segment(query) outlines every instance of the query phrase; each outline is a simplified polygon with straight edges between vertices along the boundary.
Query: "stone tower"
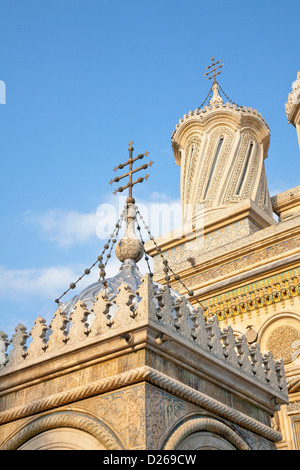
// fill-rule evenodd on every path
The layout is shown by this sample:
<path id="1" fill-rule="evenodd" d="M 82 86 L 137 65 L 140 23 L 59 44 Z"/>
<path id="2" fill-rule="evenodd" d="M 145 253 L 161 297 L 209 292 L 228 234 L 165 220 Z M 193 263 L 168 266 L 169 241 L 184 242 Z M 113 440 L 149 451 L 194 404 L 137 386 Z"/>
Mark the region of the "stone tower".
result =
<path id="1" fill-rule="evenodd" d="M 283 406 L 274 418 L 273 426 L 282 433 L 282 441 L 276 445 L 281 449 L 300 449 L 300 206 L 300 185 L 270 198 L 265 174 L 264 161 L 267 156 L 270 137 L 269 129 L 260 113 L 253 109 L 235 105 L 230 101 L 224 102 L 220 95 L 224 91 L 216 81 L 212 88 L 213 95 L 210 103 L 186 114 L 179 121 L 172 136 L 172 144 L 176 163 L 181 165 L 181 194 L 184 222 L 191 216 L 192 221 L 183 232 L 182 238 L 175 238 L 172 233 L 162 235 L 155 243 L 149 242 L 147 246 L 148 253 L 154 257 L 155 277 L 156 282 L 166 283 L 161 255 L 165 257 L 177 276 L 171 275 L 169 282 L 173 288 L 183 293 L 193 292 L 192 302 L 201 302 L 205 317 L 216 316 L 223 327 L 231 325 L 235 338 L 244 333 L 249 345 L 257 342 L 262 349 L 270 350 L 273 356 L 284 361 L 290 403 Z M 296 127 L 299 141 L 300 123 L 300 71 L 285 106 L 287 120 Z M 197 224 L 200 213 L 202 224 Z M 202 214 L 197 205 L 204 208 Z M 299 175 L 295 172 L 296 182 Z"/>
<path id="2" fill-rule="evenodd" d="M 264 162 L 268 155 L 268 150 L 270 139 L 270 130 L 262 116 L 255 109 L 237 106 L 229 102 L 225 103 L 219 93 L 219 84 L 215 80 L 212 86 L 213 96 L 208 105 L 201 109 L 197 109 L 186 114 L 179 121 L 172 136 L 172 145 L 176 163 L 181 166 L 181 174 L 180 178 L 182 210 L 184 219 L 188 220 L 187 208 L 193 215 L 193 219 L 197 219 L 197 205 L 203 206 L 207 218 L 221 218 L 225 211 L 237 212 L 241 204 L 251 200 L 259 211 L 261 217 L 252 220 L 260 227 L 272 224 L 272 207 L 267 184 Z"/>

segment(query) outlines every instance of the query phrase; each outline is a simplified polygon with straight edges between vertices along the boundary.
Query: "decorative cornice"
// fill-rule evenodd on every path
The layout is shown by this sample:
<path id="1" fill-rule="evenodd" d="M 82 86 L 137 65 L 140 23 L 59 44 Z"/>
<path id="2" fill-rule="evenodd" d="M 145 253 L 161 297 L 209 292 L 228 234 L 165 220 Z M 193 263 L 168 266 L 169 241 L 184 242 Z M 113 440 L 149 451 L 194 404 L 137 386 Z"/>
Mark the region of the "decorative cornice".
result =
<path id="1" fill-rule="evenodd" d="M 51 409 L 89 397 L 130 385 L 143 381 L 147 381 L 176 396 L 199 406 L 211 412 L 214 412 L 236 424 L 274 442 L 280 441 L 282 437 L 280 433 L 252 418 L 172 378 L 148 366 L 143 366 L 133 370 L 93 382 L 87 385 L 77 387 L 65 392 L 61 392 L 48 397 L 40 399 L 30 403 L 10 409 L 0 413 L 0 422 L 1 424 L 15 420 Z"/>
<path id="2" fill-rule="evenodd" d="M 288 299 L 294 298 L 300 295 L 300 268 L 299 268 L 264 279 L 254 282 L 250 285 L 240 287 L 230 292 L 224 293 L 206 300 L 202 300 L 203 305 L 206 306 L 206 315 L 217 315 L 218 319 L 221 320 L 253 311 L 260 308 L 269 306 Z"/>
<path id="3" fill-rule="evenodd" d="M 200 247 L 198 251 L 194 249 L 195 265 L 191 268 L 183 252 L 185 263 L 181 262 L 180 253 L 178 253 L 178 262 L 168 260 L 170 265 L 179 274 L 187 286 L 195 291 L 197 296 L 208 297 L 210 291 L 215 292 L 220 291 L 220 283 L 228 285 L 242 281 L 252 275 L 263 277 L 264 270 L 268 271 L 281 268 L 285 265 L 294 265 L 299 262 L 300 250 L 300 242 L 299 231 L 300 217 L 298 216 L 258 231 L 252 234 L 205 252 Z M 171 279 L 172 287 L 180 292 L 180 285 Z M 154 279 L 163 283 L 163 276 L 158 272 Z M 170 250 L 176 247 L 178 240 L 174 246 L 167 246 Z M 181 249 L 185 250 L 184 241 Z M 163 255 L 168 259 L 168 252 Z"/>
<path id="4" fill-rule="evenodd" d="M 274 211 L 279 216 L 282 212 L 295 207 L 300 206 L 300 186 L 298 186 L 273 196 L 272 197 L 271 199 L 272 207 Z"/>
<path id="5" fill-rule="evenodd" d="M 48 362 L 53 362 L 53 347 L 57 358 L 63 358 L 72 355 L 79 361 L 82 351 L 89 351 L 94 346 L 96 337 L 101 345 L 116 336 L 121 350 L 125 341 L 132 347 L 135 343 L 133 332 L 140 328 L 149 331 L 152 327 L 160 332 L 164 332 L 184 348 L 185 341 L 199 357 L 204 353 L 213 368 L 217 357 L 225 371 L 230 363 L 245 382 L 249 376 L 260 386 L 267 387 L 268 391 L 281 402 L 286 402 L 287 396 L 283 365 L 279 361 L 274 362 L 271 356 L 261 352 L 257 344 L 254 350 L 249 351 L 242 336 L 237 343 L 231 329 L 220 329 L 217 317 L 209 318 L 206 322 L 201 308 L 194 308 L 184 296 L 175 295 L 168 287 L 160 286 L 158 290 L 148 274 L 142 278 L 142 283 L 134 294 L 125 284 L 121 285 L 113 304 L 108 305 L 107 300 L 99 294 L 92 309 L 94 317 L 89 325 L 87 321 L 91 313 L 79 300 L 72 314 L 72 325 L 67 332 L 65 323 L 66 317 L 63 311 L 57 310 L 54 317 L 57 321 L 51 323 L 52 332 L 47 343 L 45 335 L 48 328 L 44 320 L 38 317 L 30 333 L 32 340 L 27 349 L 25 345 L 28 335 L 23 325 L 18 325 L 12 340 L 12 347 L 0 373 L 9 385 L 13 383 L 12 375 L 24 381 L 24 371 L 27 377 L 35 378 L 34 367 L 44 364 L 43 370 Z M 87 364 L 89 360 L 88 353 L 80 360 Z M 49 343 L 52 347 L 50 353 L 47 351 Z M 7 394 L 7 389 L 4 384 L 3 389 Z M 99 356 L 99 349 L 96 347 Z"/>
<path id="6" fill-rule="evenodd" d="M 243 127 L 251 127 L 252 130 L 256 131 L 258 139 L 263 143 L 265 150 L 265 157 L 266 159 L 270 138 L 270 132 L 269 128 L 261 114 L 250 107 L 237 107 L 228 102 L 224 104 L 211 104 L 201 109 L 196 109 L 186 114 L 181 118 L 176 126 L 171 138 L 176 163 L 180 165 L 181 156 L 180 155 L 180 148 L 185 146 L 181 142 L 181 136 L 183 132 L 189 134 L 188 129 L 195 125 L 204 131 L 206 130 L 215 123 L 219 123 L 223 125 L 225 121 L 233 130 L 242 128 Z"/>
<path id="7" fill-rule="evenodd" d="M 256 225 L 260 229 L 268 228 L 268 227 L 276 225 L 276 221 L 264 211 L 251 199 L 245 199 L 231 206 L 222 206 L 209 213 L 204 212 L 203 226 L 198 231 L 188 230 L 183 235 L 181 239 L 178 235 L 179 231 L 174 231 L 156 238 L 155 239 L 155 243 L 160 247 L 162 251 L 171 250 L 185 243 L 187 243 L 196 239 L 201 239 L 207 235 L 241 221 L 248 219 Z M 155 245 L 153 241 L 150 240 L 145 243 L 145 249 L 150 256 L 154 256 L 157 254 Z"/>

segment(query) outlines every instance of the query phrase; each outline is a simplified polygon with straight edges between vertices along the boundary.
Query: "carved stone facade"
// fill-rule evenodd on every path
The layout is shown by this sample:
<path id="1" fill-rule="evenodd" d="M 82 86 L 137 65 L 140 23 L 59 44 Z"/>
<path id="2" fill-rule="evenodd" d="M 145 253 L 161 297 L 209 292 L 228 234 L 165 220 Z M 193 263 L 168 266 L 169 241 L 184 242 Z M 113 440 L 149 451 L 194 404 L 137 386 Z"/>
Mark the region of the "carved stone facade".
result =
<path id="1" fill-rule="evenodd" d="M 49 325 L 39 315 L 28 334 L 26 326 L 18 325 L 10 341 L 4 332 L 0 332 L 0 450 L 72 449 L 117 450 L 192 450 L 217 449 L 257 450 L 298 449 L 300 440 L 300 222 L 298 188 L 270 199 L 264 165 L 270 138 L 269 129 L 261 115 L 255 110 L 223 102 L 214 83 L 214 96 L 209 105 L 183 116 L 173 133 L 172 142 L 176 163 L 181 165 L 181 193 L 184 218 L 187 204 L 193 207 L 192 220 L 195 224 L 181 240 L 171 235 L 146 244 L 146 249 L 155 260 L 155 277 L 140 274 L 136 264 L 145 251 L 134 232 L 135 206 L 128 202 L 126 217 L 126 235 L 117 245 L 116 253 L 123 264 L 115 277 L 90 286 L 67 303 L 59 305 Z M 204 227 L 197 227 L 197 203 L 204 206 Z M 173 269 L 167 283 L 165 279 L 163 257 Z M 294 112 L 288 105 L 287 113 Z"/>
<path id="2" fill-rule="evenodd" d="M 193 308 L 184 297 L 174 297 L 169 289 L 157 286 L 147 274 L 135 294 L 122 283 L 114 302 L 109 303 L 102 295 L 98 296 L 91 311 L 82 303 L 76 302 L 69 324 L 63 311 L 58 309 L 48 328 L 39 316 L 29 336 L 24 325 L 18 325 L 7 354 L 2 357 L 0 420 L 0 441 L 2 450 L 26 449 L 71 449 L 126 450 L 228 448 L 246 450 L 262 448 L 272 450 L 282 435 L 271 427 L 271 417 L 287 399 L 287 389 L 282 360 L 274 361 L 271 354 L 262 353 L 256 343 L 249 348 L 243 335 L 235 339 L 231 327 L 220 328 L 216 317 L 211 317 L 207 323 L 201 310 Z M 8 341 L 2 337 L 2 349 L 7 350 Z"/>
<path id="3" fill-rule="evenodd" d="M 276 444 L 278 449 L 300 449 L 300 264 L 300 186 L 293 188 L 270 199 L 263 161 L 267 154 L 269 139 L 268 127 L 261 116 L 251 109 L 231 107 L 227 104 L 218 105 L 211 103 L 209 107 L 191 112 L 180 120 L 172 136 L 174 154 L 176 163 L 182 166 L 185 176 L 181 178 L 182 195 L 188 185 L 191 195 L 205 187 L 205 167 L 210 168 L 204 154 L 212 164 L 216 149 L 212 137 L 224 135 L 224 144 L 229 134 L 224 132 L 225 124 L 236 136 L 227 152 L 228 166 L 232 169 L 230 174 L 222 167 L 223 177 L 216 171 L 217 164 L 222 165 L 222 152 L 220 152 L 211 180 L 215 177 L 219 184 L 212 188 L 211 200 L 215 201 L 215 210 L 207 209 L 204 216 L 204 228 L 197 227 L 184 234 L 181 240 L 175 240 L 171 235 L 164 235 L 155 242 L 161 250 L 158 255 L 155 246 L 151 241 L 146 245 L 147 251 L 154 257 L 155 278 L 158 282 L 165 283 L 163 272 L 162 255 L 180 277 L 179 282 L 172 274 L 169 283 L 182 294 L 190 290 L 194 293 L 192 304 L 201 303 L 206 318 L 217 317 L 223 328 L 231 326 L 235 339 L 243 334 L 250 348 L 257 342 L 263 350 L 271 351 L 274 358 L 281 358 L 284 363 L 290 402 L 282 407 L 272 420 L 274 428 L 282 433 L 282 441 Z M 286 105 L 287 118 L 299 130 L 300 122 L 299 71 Z M 185 149 L 196 134 L 203 148 L 203 154 L 198 149 L 198 165 L 202 165 L 202 174 L 188 175 Z M 246 173 L 243 169 L 245 155 L 249 154 L 249 142 L 254 143 Z M 238 185 L 242 177 L 245 181 L 238 191 Z M 243 118 L 248 120 L 243 132 Z M 230 111 L 232 115 L 232 122 L 227 121 Z"/>

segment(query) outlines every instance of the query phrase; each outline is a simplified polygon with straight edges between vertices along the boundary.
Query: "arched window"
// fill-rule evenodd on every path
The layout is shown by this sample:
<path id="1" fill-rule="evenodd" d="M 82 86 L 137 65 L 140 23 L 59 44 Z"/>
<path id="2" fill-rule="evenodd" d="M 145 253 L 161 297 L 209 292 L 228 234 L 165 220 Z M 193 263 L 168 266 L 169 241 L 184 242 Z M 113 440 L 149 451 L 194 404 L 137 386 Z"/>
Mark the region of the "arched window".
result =
<path id="1" fill-rule="evenodd" d="M 240 195 L 241 191 L 245 178 L 249 164 L 249 163 L 254 145 L 252 141 L 251 141 L 247 154 L 243 169 L 242 175 L 240 181 L 237 191 L 236 195 Z"/>
<path id="2" fill-rule="evenodd" d="M 205 200 L 207 195 L 208 191 L 212 178 L 217 162 L 221 149 L 222 146 L 224 141 L 224 136 L 220 137 L 218 145 L 213 162 L 211 168 L 208 180 L 205 191 L 203 199 Z"/>
<path id="3" fill-rule="evenodd" d="M 194 143 L 191 147 L 189 157 L 189 159 L 187 173 L 187 178 L 190 170 L 191 164 L 191 163 L 194 151 Z"/>

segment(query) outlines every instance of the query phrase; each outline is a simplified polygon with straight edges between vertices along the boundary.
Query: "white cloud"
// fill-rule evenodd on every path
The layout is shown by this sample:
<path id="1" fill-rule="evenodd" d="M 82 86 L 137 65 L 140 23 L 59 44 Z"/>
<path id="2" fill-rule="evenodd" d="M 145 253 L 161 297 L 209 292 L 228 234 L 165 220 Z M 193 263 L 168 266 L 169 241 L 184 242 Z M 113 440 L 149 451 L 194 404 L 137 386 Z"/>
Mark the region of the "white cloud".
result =
<path id="1" fill-rule="evenodd" d="M 50 321 L 56 307 L 53 301 L 59 297 L 68 289 L 71 282 L 75 282 L 95 260 L 89 258 L 69 265 L 40 266 L 24 269 L 14 269 L 8 266 L 0 266 L 0 300 L 3 305 L 10 305 L 7 311 L 2 306 L 1 330 L 12 332 L 18 322 L 30 325 L 38 314 Z M 103 244 L 99 243 L 99 247 L 103 245 L 113 230 L 120 214 L 124 208 L 126 197 L 112 199 L 98 207 L 96 213 L 81 213 L 77 211 L 50 210 L 44 213 L 26 212 L 24 219 L 34 228 L 39 230 L 44 239 L 62 248 L 80 244 L 86 244 L 95 238 L 102 239 Z M 179 216 L 180 210 L 180 202 L 163 194 L 152 193 L 146 201 L 139 200 L 138 206 L 140 211 L 154 236 L 157 236 L 170 228 L 165 224 L 166 217 L 158 217 L 159 203 L 166 204 L 165 209 L 173 205 Z M 97 281 L 99 276 L 99 269 L 97 263 L 89 275 L 84 276 L 75 289 L 68 292 L 61 300 L 69 300 L 89 285 Z M 106 268 L 106 278 L 114 277 L 118 272 L 121 264 L 116 258 L 114 250 Z M 141 274 L 148 272 L 148 267 L 146 262 L 143 258 L 138 264 Z M 147 232 L 143 228 L 143 237 L 145 241 L 149 238 Z M 150 259 L 151 270 L 154 264 Z M 122 237 L 122 229 L 118 238 Z M 177 226 L 182 221 L 178 221 Z"/>
<path id="2" fill-rule="evenodd" d="M 0 265 L 0 299 L 22 302 L 31 299 L 38 299 L 53 300 L 58 297 L 69 288 L 70 283 L 76 281 L 84 273 L 84 269 L 88 267 L 89 262 L 84 266 L 54 266 L 38 269 L 10 269 Z M 97 263 L 88 275 L 86 275 L 79 281 L 75 290 L 70 290 L 64 300 L 68 300 L 89 285 L 97 281 L 99 277 L 99 269 Z M 115 276 L 118 272 L 121 265 L 120 262 L 114 255 L 109 261 L 106 267 L 106 279 Z M 140 271 L 143 276 L 147 271 L 147 267 L 146 262 L 143 258 L 138 264 Z"/>
<path id="3" fill-rule="evenodd" d="M 74 282 L 83 274 L 84 270 L 81 266 L 54 266 L 41 269 L 31 269 L 15 270 L 0 266 L 0 303 L 10 307 L 2 307 L 0 330 L 5 331 L 8 335 L 10 339 L 14 333 L 15 327 L 20 323 L 27 326 L 28 333 L 38 315 L 43 317 L 48 325 L 50 323 L 56 308 L 55 299 L 61 296 L 69 287 L 70 282 Z M 73 296 L 78 294 L 86 287 L 97 281 L 99 276 L 99 270 L 97 264 L 91 271 L 90 275 L 84 276 L 78 283 L 76 289 L 70 291 L 60 300 L 65 301 L 70 300 Z M 106 279 L 116 275 L 120 269 L 121 263 L 115 257 L 110 259 L 106 269 Z M 143 276 L 148 271 L 146 262 L 143 258 L 138 264 L 139 270 Z"/>
<path id="4" fill-rule="evenodd" d="M 82 213 L 75 211 L 51 210 L 42 214 L 29 211 L 24 214 L 25 220 L 39 229 L 45 239 L 62 247 L 86 243 L 95 237 L 105 240 L 109 237 L 115 226 L 117 220 L 125 205 L 126 197 L 122 196 L 100 205 L 94 213 Z M 20 301 L 39 298 L 45 300 L 58 298 L 69 287 L 70 283 L 76 281 L 83 273 L 85 268 L 89 267 L 94 260 L 84 260 L 79 264 L 40 267 L 32 269 L 16 269 L 0 266 L 0 299 Z M 165 194 L 153 193 L 149 195 L 149 200 L 139 201 L 139 209 L 154 236 L 158 236 L 173 229 L 172 223 L 180 227 L 181 221 L 181 208 L 179 200 L 173 200 Z M 99 270 L 96 264 L 90 275 L 83 277 L 75 291 L 68 292 L 69 298 L 82 290 L 88 285 L 98 280 Z M 112 257 L 109 261 L 106 268 L 107 278 L 116 275 L 121 265 L 112 251 Z M 144 259 L 139 262 L 139 267 L 142 274 L 147 273 L 147 265 Z M 141 224 L 144 241 L 148 239 L 147 233 Z M 170 208 L 173 213 L 170 218 Z M 123 236 L 121 230 L 119 237 Z"/>
<path id="5" fill-rule="evenodd" d="M 85 243 L 89 241 L 91 238 L 96 237 L 96 227 L 99 220 L 95 213 L 80 213 L 76 211 L 65 211 L 58 209 L 60 210 L 52 210 L 48 211 L 43 214 L 37 214 L 31 211 L 26 212 L 24 215 L 25 220 L 40 229 L 43 237 L 50 241 L 52 241 L 63 247 L 68 247 L 72 245 Z"/>
<path id="6" fill-rule="evenodd" d="M 43 297 L 49 299 L 57 297 L 64 291 L 65 291 L 68 285 L 79 277 L 80 273 L 79 269 L 65 266 L 55 266 L 38 269 L 10 269 L 0 265 L 0 297 L 6 299 L 20 300 L 27 299 L 31 297 Z"/>
<path id="7" fill-rule="evenodd" d="M 94 213 L 81 213 L 76 211 L 50 210 L 42 214 L 31 211 L 27 211 L 24 215 L 25 221 L 38 228 L 45 239 L 55 243 L 62 248 L 66 248 L 75 245 L 84 244 L 93 239 L 107 240 L 114 229 L 116 223 L 125 206 L 126 196 L 120 196 L 103 203 L 99 205 Z M 179 199 L 172 199 L 165 194 L 155 192 L 150 194 L 148 200 L 138 200 L 138 207 L 145 220 L 154 236 L 159 236 L 181 226 L 181 207 Z"/>

